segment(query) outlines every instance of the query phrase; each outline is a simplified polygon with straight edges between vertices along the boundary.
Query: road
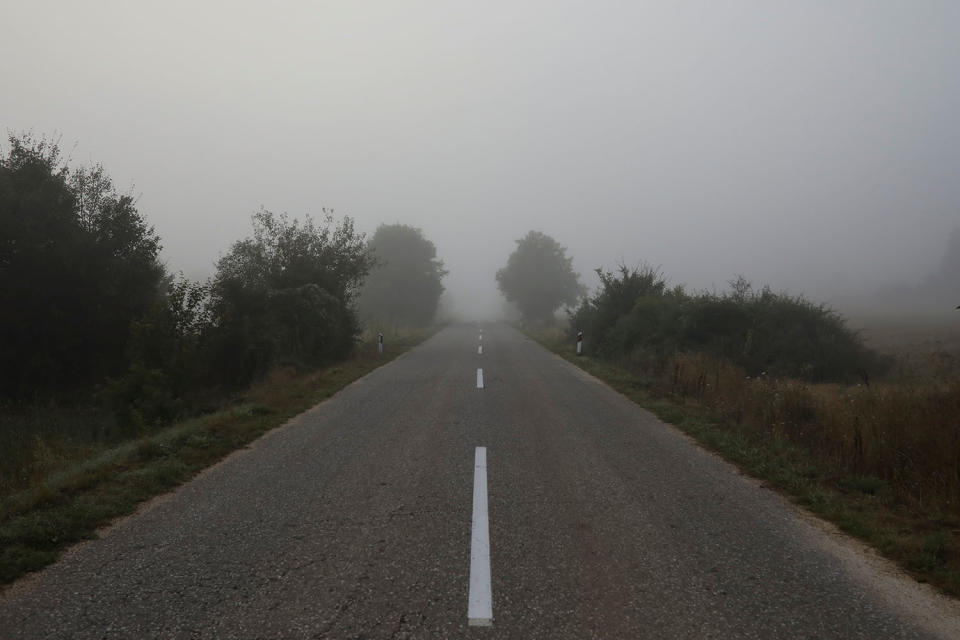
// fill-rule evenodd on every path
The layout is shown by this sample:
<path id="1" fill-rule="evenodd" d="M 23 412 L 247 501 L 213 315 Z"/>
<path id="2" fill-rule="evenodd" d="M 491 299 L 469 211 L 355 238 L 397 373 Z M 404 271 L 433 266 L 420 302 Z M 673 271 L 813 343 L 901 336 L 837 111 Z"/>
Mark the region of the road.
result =
<path id="1" fill-rule="evenodd" d="M 77 546 L 58 563 L 8 589 L 0 598 L 0 638 L 831 638 L 946 638 L 960 627 L 927 593 L 869 560 L 771 492 L 616 393 L 507 326 L 466 324 L 448 327 L 416 349 L 380 369 L 104 532 L 100 539 Z M 485 447 L 492 626 L 468 625 L 471 554 L 482 556 L 473 535 L 477 447 Z"/>

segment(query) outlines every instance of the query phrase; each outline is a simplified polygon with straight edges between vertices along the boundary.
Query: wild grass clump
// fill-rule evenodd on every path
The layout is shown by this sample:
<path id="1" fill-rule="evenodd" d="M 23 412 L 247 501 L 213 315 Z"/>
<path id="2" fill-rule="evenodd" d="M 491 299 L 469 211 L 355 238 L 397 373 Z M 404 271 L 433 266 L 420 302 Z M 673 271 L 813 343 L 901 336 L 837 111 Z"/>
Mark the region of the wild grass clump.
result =
<path id="1" fill-rule="evenodd" d="M 649 267 L 634 269 L 621 267 L 618 275 L 600 270 L 601 287 L 594 297 L 586 299 L 571 316 L 570 334 L 583 330 L 595 353 L 609 359 L 627 359 L 645 369 L 663 369 L 675 353 L 697 353 L 728 361 L 741 368 L 750 376 L 790 377 L 810 382 L 867 380 L 889 368 L 889 362 L 867 349 L 839 315 L 825 307 L 785 293 L 774 293 L 768 287 L 757 292 L 741 277 L 731 283 L 731 291 L 721 294 L 709 293 L 687 294 L 682 287 L 668 288 L 662 274 Z"/>

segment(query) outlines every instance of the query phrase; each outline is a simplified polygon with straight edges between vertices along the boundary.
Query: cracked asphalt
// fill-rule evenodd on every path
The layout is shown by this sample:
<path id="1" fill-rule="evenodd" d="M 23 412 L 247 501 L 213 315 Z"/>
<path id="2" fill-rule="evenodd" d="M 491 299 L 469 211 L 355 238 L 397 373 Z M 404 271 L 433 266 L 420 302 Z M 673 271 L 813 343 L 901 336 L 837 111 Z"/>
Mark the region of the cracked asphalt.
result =
<path id="1" fill-rule="evenodd" d="M 61 561 L 0 594 L 0 638 L 396 638 L 934 638 L 936 633 L 915 610 L 899 605 L 896 589 L 877 587 L 877 577 L 854 569 L 837 546 L 790 505 L 616 393 L 503 324 L 483 325 L 483 355 L 477 354 L 477 324 L 450 326 L 407 355 L 385 366 L 106 531 L 100 539 L 76 546 Z M 474 448 L 487 447 L 493 614 L 492 628 L 467 626 Z M 484 369 L 484 389 L 476 389 L 476 368 Z"/>

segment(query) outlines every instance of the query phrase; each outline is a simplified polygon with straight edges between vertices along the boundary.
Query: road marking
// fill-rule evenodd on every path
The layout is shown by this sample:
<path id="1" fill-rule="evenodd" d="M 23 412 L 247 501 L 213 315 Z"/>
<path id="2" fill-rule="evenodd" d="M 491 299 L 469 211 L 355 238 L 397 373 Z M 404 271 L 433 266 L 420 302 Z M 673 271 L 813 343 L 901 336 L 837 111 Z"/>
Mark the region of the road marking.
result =
<path id="1" fill-rule="evenodd" d="M 478 368 L 477 371 L 477 388 L 480 389 L 484 388 L 483 377 L 483 372 L 482 368 Z"/>
<path id="2" fill-rule="evenodd" d="M 487 485 L 486 447 L 475 447 L 475 458 L 470 572 L 468 604 L 468 626 L 492 626 L 492 594 L 490 558 Z"/>
<path id="3" fill-rule="evenodd" d="M 481 342 L 483 338 L 482 334 L 481 333 L 478 337 Z"/>
<path id="4" fill-rule="evenodd" d="M 482 355 L 483 351 L 483 349 L 482 345 L 479 345 L 478 348 L 478 355 Z"/>

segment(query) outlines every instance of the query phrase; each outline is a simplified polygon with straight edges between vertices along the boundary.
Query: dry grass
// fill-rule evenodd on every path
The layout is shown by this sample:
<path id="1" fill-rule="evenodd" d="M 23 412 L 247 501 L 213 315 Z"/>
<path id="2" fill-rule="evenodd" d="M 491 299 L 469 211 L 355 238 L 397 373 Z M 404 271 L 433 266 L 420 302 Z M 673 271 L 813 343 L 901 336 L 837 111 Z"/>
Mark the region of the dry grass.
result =
<path id="1" fill-rule="evenodd" d="M 673 357 L 657 388 L 663 393 L 694 398 L 729 420 L 760 432 L 789 439 L 847 474 L 873 477 L 883 482 L 901 499 L 921 506 L 960 516 L 960 378 L 951 380 L 917 379 L 900 383 L 883 382 L 870 385 L 814 385 L 791 380 L 746 377 L 741 369 L 699 355 L 680 354 Z"/>

